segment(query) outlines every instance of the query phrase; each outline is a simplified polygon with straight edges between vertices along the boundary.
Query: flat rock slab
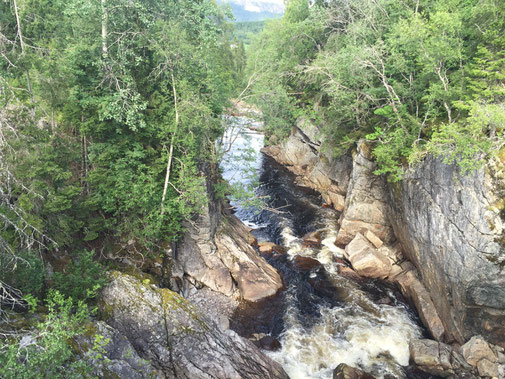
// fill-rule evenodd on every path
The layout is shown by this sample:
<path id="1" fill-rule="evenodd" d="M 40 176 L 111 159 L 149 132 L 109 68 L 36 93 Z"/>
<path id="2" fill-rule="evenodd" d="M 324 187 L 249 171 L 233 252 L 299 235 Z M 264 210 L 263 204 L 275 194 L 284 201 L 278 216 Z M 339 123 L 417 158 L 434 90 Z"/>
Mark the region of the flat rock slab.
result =
<path id="1" fill-rule="evenodd" d="M 150 360 L 155 368 L 162 371 L 166 378 L 202 379 L 211 377 L 227 379 L 246 378 L 252 379 L 275 378 L 289 379 L 280 365 L 264 355 L 255 345 L 230 330 L 223 331 L 199 309 L 184 298 L 169 290 L 150 285 L 146 285 L 133 277 L 113 271 L 110 276 L 112 280 L 103 290 L 99 305 L 102 316 L 107 323 L 126 336 L 137 352 L 142 358 Z"/>

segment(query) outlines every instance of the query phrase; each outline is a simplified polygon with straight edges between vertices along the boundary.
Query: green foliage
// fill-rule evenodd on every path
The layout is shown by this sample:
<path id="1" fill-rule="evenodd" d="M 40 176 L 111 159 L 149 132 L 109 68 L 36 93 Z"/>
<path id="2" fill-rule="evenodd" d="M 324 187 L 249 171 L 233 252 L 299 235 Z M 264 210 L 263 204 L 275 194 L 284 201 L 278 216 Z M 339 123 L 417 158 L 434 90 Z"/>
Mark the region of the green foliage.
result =
<path id="1" fill-rule="evenodd" d="M 378 174 L 387 174 L 392 181 L 401 179 L 405 167 L 414 164 L 428 151 L 442 157 L 449 163 L 456 162 L 466 171 L 479 167 L 485 158 L 499 150 L 503 145 L 503 122 L 505 42 L 503 35 L 505 8 L 503 2 L 495 0 L 474 1 L 458 0 L 431 0 L 424 2 L 402 2 L 395 0 L 358 0 L 350 2 L 317 2 L 310 8 L 304 0 L 289 2 L 283 20 L 269 22 L 249 50 L 248 72 L 253 81 L 251 97 L 264 111 L 269 133 L 285 137 L 297 114 L 314 111 L 319 116 L 314 118 L 323 134 L 324 149 L 332 149 L 335 155 L 343 153 L 359 139 L 365 136 L 374 142 L 374 154 L 379 165 Z"/>
<path id="2" fill-rule="evenodd" d="M 0 249 L 6 248 L 14 258 L 20 250 L 42 251 L 56 249 L 72 251 L 112 238 L 137 241 L 153 250 L 163 241 L 179 238 L 182 222 L 198 213 L 206 200 L 204 180 L 201 168 L 205 162 L 216 160 L 213 151 L 215 141 L 222 132 L 220 116 L 242 75 L 245 63 L 244 46 L 233 41 L 233 25 L 227 21 L 230 15 L 211 1 L 182 0 L 178 2 L 146 0 L 139 1 L 107 0 L 105 7 L 98 1 L 64 1 L 31 0 L 17 3 L 20 18 L 18 26 L 12 2 L 2 2 L 0 6 L 1 38 L 0 85 L 3 96 L 0 117 L 0 211 L 2 223 L 0 227 Z M 164 195 L 164 183 L 171 144 L 173 152 L 168 189 Z M 106 35 L 102 38 L 102 23 L 106 19 Z M 26 45 L 20 45 L 19 28 L 23 35 Z"/>
<path id="3" fill-rule="evenodd" d="M 56 378 L 60 377 L 71 378 L 90 378 L 92 370 L 84 360 L 74 360 L 74 354 L 70 342 L 72 338 L 84 332 L 83 324 L 90 316 L 87 308 L 82 301 L 75 303 L 71 299 L 67 299 L 60 293 L 56 291 L 51 291 L 47 300 L 48 313 L 45 321 L 38 323 L 34 333 L 21 339 L 15 338 L 0 341 L 0 365 L 2 378 L 8 379 L 21 378 Z"/>
<path id="4" fill-rule="evenodd" d="M 254 36 L 255 35 L 260 33 L 263 29 L 265 25 L 265 21 L 252 21 L 248 22 L 236 22 L 234 25 L 234 35 L 238 42 L 242 42 L 246 47 L 250 45 Z"/>
<path id="5" fill-rule="evenodd" d="M 53 288 L 57 290 L 64 295 L 75 300 L 80 300 L 89 299 L 96 296 L 96 291 L 102 287 L 106 281 L 104 274 L 104 270 L 101 264 L 93 260 L 94 251 L 88 251 L 85 250 L 77 252 L 76 256 L 66 268 L 64 272 L 54 272 L 54 283 Z"/>
<path id="6" fill-rule="evenodd" d="M 18 255 L 18 259 L 14 266 L 10 270 L 7 261 L 4 261 L 7 257 L 0 255 L 0 266 L 3 268 L 0 273 L 0 281 L 8 284 L 13 287 L 18 289 L 25 294 L 30 294 L 34 297 L 41 298 L 42 294 L 45 277 L 45 272 L 43 263 L 39 256 L 23 251 Z"/>

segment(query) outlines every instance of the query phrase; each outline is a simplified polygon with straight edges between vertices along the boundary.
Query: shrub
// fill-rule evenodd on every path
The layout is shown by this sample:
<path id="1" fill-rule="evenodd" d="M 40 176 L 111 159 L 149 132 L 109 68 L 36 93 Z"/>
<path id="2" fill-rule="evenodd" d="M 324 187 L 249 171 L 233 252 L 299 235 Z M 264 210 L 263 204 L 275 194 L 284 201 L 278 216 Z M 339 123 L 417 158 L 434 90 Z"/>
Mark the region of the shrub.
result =
<path id="1" fill-rule="evenodd" d="M 82 326 L 89 317 L 88 307 L 81 301 L 75 303 L 69 298 L 65 298 L 60 292 L 51 290 L 47 300 L 48 314 L 44 322 L 38 323 L 35 333 L 30 334 L 8 340 L 0 341 L 0 375 L 3 379 L 32 378 L 89 378 L 93 369 L 86 362 L 81 360 L 77 361 L 73 359 L 73 351 L 70 343 L 71 339 L 84 331 Z"/>
<path id="2" fill-rule="evenodd" d="M 77 253 L 77 258 L 66 268 L 66 273 L 60 272 L 55 273 L 54 278 L 54 288 L 66 296 L 70 297 L 75 300 L 82 300 L 94 297 L 93 293 L 105 284 L 104 270 L 101 264 L 93 260 L 94 251 L 88 251 L 84 250 Z"/>

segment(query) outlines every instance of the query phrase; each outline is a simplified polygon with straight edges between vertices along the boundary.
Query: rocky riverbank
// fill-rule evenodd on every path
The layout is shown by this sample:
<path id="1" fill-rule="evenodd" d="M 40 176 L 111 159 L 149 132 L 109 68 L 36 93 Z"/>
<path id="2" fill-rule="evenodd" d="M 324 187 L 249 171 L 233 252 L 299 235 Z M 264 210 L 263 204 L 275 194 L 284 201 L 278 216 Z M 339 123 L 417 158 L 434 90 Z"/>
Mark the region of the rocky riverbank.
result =
<path id="1" fill-rule="evenodd" d="M 317 127 L 306 120 L 300 119 L 289 138 L 281 144 L 264 148 L 263 152 L 272 157 L 298 176 L 297 182 L 320 192 L 326 203 L 341 212 L 335 244 L 345 250 L 345 255 L 358 275 L 385 279 L 398 284 L 402 291 L 415 305 L 423 322 L 436 342 L 414 343 L 412 347 L 412 359 L 428 372 L 436 372 L 445 376 L 471 372 L 481 375 L 492 373 L 503 378 L 503 363 L 498 357 L 499 345 L 505 346 L 504 264 L 505 260 L 503 203 L 505 183 L 503 162 L 492 162 L 486 167 L 468 176 L 461 175 L 456 167 L 446 165 L 429 156 L 414 170 L 406 173 L 405 179 L 398 183 L 389 183 L 383 178 L 374 174 L 376 167 L 367 144 L 361 142 L 353 152 L 335 159 L 322 150 Z M 458 363 L 440 364 L 440 353 L 435 360 L 434 348 L 431 354 L 436 366 L 445 370 L 431 369 L 415 354 L 420 346 L 439 346 L 443 343 L 454 344 L 450 349 L 451 353 L 460 354 L 459 347 L 476 335 L 493 343 L 494 359 L 489 355 L 478 371 L 477 362 Z"/>

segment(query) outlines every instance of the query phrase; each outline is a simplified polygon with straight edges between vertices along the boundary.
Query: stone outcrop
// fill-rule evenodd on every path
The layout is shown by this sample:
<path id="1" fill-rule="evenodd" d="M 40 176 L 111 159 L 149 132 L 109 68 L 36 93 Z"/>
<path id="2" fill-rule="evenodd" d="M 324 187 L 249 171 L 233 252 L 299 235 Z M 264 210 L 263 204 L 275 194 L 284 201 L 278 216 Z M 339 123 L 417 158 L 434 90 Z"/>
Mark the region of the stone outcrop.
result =
<path id="1" fill-rule="evenodd" d="M 456 166 L 450 166 L 428 156 L 399 183 L 390 185 L 389 194 L 390 218 L 396 236 L 401 242 L 405 256 L 416 266 L 443 322 L 447 339 L 462 343 L 473 335 L 482 334 L 490 341 L 505 344 L 505 248 L 504 229 L 505 169 L 498 163 L 490 163 L 487 167 L 466 176 L 462 175 Z"/>
<path id="2" fill-rule="evenodd" d="M 229 270 L 231 275 L 236 283 L 243 299 L 254 302 L 275 295 L 283 286 L 282 280 L 277 270 L 267 263 L 254 249 L 251 245 L 252 240 L 248 236 L 252 237 L 246 228 L 237 217 L 233 215 L 222 219 L 216 234 L 215 239 L 217 250 L 216 254 Z"/>
<path id="3" fill-rule="evenodd" d="M 116 329 L 108 325 L 102 320 L 86 325 L 86 333 L 75 338 L 74 345 L 78 354 L 78 358 L 85 360 L 87 364 L 93 367 L 93 375 L 101 378 L 104 377 L 131 379 L 156 378 L 165 378 L 162 372 L 154 368 L 151 362 L 140 357 L 128 339 Z M 97 345 L 95 341 L 95 336 L 100 336 L 101 344 Z"/>
<path id="4" fill-rule="evenodd" d="M 301 118 L 300 117 L 289 138 L 280 145 L 269 146 L 262 149 L 262 152 L 272 157 L 277 161 L 285 166 L 291 171 L 298 176 L 297 181 L 298 184 L 314 189 L 320 192 L 326 202 L 339 211 L 343 211 L 352 165 L 352 158 L 348 155 L 344 155 L 338 159 L 334 159 L 328 154 L 322 151 L 321 147 L 320 133 L 317 127 L 307 119 Z"/>
<path id="5" fill-rule="evenodd" d="M 174 251 L 172 274 L 181 288 L 186 280 L 197 286 L 204 285 L 229 297 L 235 298 L 240 297 L 248 301 L 257 301 L 275 294 L 283 287 L 282 279 L 277 271 L 265 261 L 251 245 L 256 241 L 246 226 L 242 224 L 240 220 L 233 215 L 224 215 L 221 211 L 220 202 L 211 200 L 208 207 L 193 224 L 188 224 L 186 232 L 182 241 Z"/>
<path id="6" fill-rule="evenodd" d="M 394 237 L 392 232 L 391 225 L 387 216 L 387 203 L 385 179 L 373 173 L 378 168 L 371 158 L 369 148 L 365 143 L 359 143 L 356 152 L 353 153 L 353 163 L 352 170 L 346 196 L 344 209 L 339 221 L 340 227 L 336 241 L 337 245 L 347 245 L 354 237 L 358 233 L 364 234 L 369 230 L 382 241 L 387 243 L 392 241 Z"/>
<path id="7" fill-rule="evenodd" d="M 249 341 L 243 339 L 231 330 L 223 331 L 201 311 L 184 298 L 167 289 L 162 289 L 150 284 L 146 284 L 130 276 L 114 272 L 110 274 L 113 281 L 104 288 L 99 305 L 103 319 L 127 338 L 137 353 L 144 359 L 149 360 L 156 369 L 162 372 L 165 378 L 189 378 L 193 379 L 204 378 L 288 378 L 282 368 L 263 354 Z"/>

